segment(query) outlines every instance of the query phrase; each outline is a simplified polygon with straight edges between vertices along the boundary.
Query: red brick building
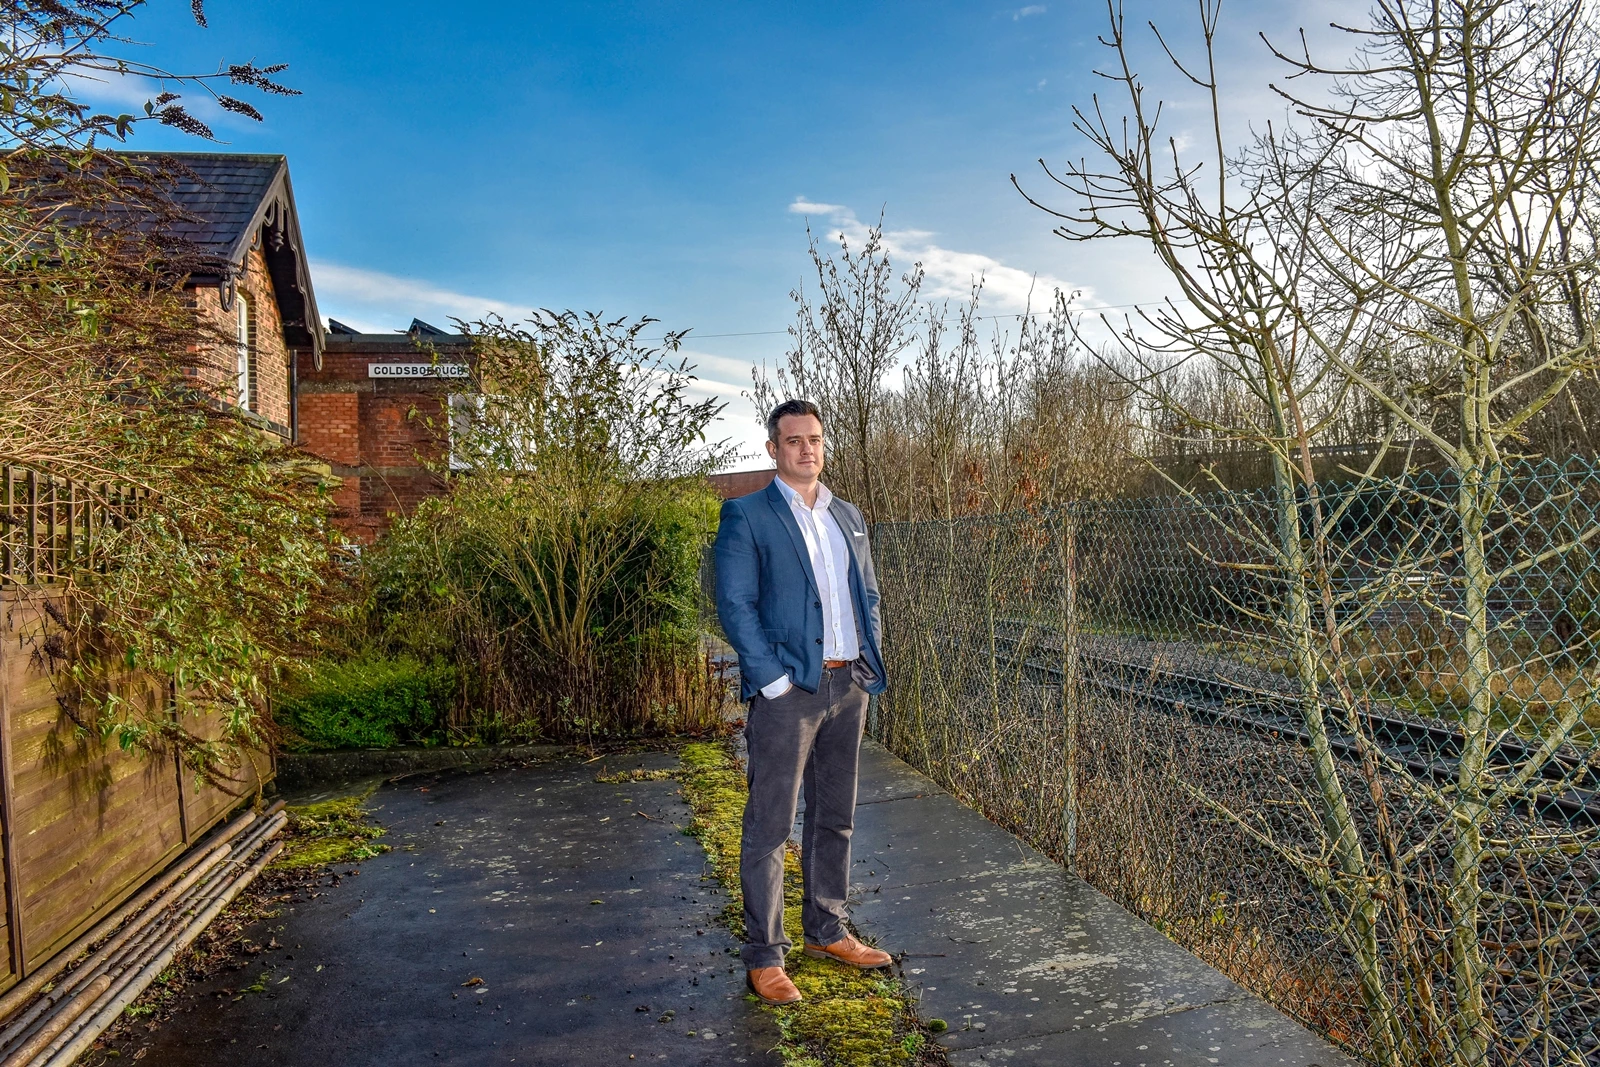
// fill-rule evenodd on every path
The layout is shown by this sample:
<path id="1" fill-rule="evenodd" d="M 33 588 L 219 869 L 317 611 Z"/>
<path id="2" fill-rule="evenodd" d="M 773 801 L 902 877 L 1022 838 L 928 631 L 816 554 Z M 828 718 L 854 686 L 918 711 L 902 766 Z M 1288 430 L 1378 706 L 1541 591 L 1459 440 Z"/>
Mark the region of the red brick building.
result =
<path id="1" fill-rule="evenodd" d="M 198 361 L 194 376 L 219 402 L 242 409 L 256 422 L 326 462 L 337 483 L 338 525 L 351 538 L 368 544 L 427 497 L 446 491 L 438 464 L 448 461 L 448 408 L 453 382 L 465 377 L 466 338 L 414 320 L 409 331 L 367 335 L 330 319 L 325 329 L 318 314 L 285 157 L 278 155 L 163 153 L 183 174 L 172 194 L 186 218 L 176 229 L 207 253 L 208 265 L 185 285 L 202 314 L 236 341 L 225 350 Z M 776 473 L 769 469 L 714 475 L 709 481 L 725 499 L 764 489 Z"/>
<path id="2" fill-rule="evenodd" d="M 410 513 L 423 499 L 446 491 L 438 466 L 448 460 L 447 413 L 452 382 L 464 375 L 467 339 L 414 319 L 407 333 L 365 334 L 330 319 L 319 366 L 305 355 L 298 368 L 297 441 L 310 452 L 327 461 L 341 484 L 335 496 L 343 514 L 338 524 L 350 537 L 369 544 L 387 529 L 397 515 Z M 765 489 L 776 473 L 770 469 L 711 475 L 709 482 L 724 499 Z"/>
<path id="3" fill-rule="evenodd" d="M 223 153 L 129 153 L 175 174 L 169 194 L 181 217 L 159 223 L 196 247 L 201 265 L 184 284 L 194 307 L 230 341 L 221 351 L 195 350 L 194 381 L 221 404 L 242 410 L 251 421 L 326 461 L 339 484 L 334 494 L 342 512 L 336 521 L 348 536 L 368 543 L 387 526 L 395 512 L 410 512 L 423 497 L 441 492 L 444 484 L 425 464 L 446 454 L 435 420 L 446 404 L 450 355 L 465 341 L 416 321 L 410 333 L 362 334 L 334 322 L 325 330 L 316 305 L 285 156 Z M 447 367 L 442 371 L 419 341 L 430 342 Z"/>
<path id="4" fill-rule="evenodd" d="M 200 353 L 192 373 L 197 383 L 221 403 L 241 409 L 265 429 L 287 439 L 294 438 L 297 363 L 317 364 L 322 349 L 323 331 L 313 291 L 285 156 L 220 153 L 164 153 L 158 156 L 129 153 L 130 159 L 173 162 L 178 175 L 169 193 L 183 217 L 170 228 L 195 246 L 201 263 L 183 286 L 202 316 L 233 341 L 222 351 Z"/>
<path id="5" fill-rule="evenodd" d="M 349 535 L 368 544 L 387 528 L 396 514 L 410 513 L 423 498 L 443 492 L 444 480 L 428 465 L 447 459 L 447 405 L 452 381 L 464 376 L 464 337 L 445 333 L 415 319 L 408 333 L 364 334 L 331 320 L 320 364 L 303 355 L 296 372 L 299 390 L 297 440 L 307 450 L 327 461 L 341 484 L 335 495 L 343 515 L 339 525 Z"/>

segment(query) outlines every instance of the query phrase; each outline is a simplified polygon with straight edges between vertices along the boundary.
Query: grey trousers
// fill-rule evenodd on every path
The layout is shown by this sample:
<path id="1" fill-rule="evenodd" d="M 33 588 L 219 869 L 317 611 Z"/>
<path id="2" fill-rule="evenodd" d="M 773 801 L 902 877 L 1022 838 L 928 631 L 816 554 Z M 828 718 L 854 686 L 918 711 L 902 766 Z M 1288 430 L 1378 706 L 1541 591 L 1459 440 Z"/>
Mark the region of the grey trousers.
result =
<path id="1" fill-rule="evenodd" d="M 746 969 L 781 966 L 792 943 L 783 929 L 783 851 L 796 817 L 798 795 L 803 785 L 806 801 L 801 850 L 804 885 L 802 925 L 806 942 L 825 946 L 843 938 L 850 869 L 850 846 L 856 797 L 859 751 L 868 696 L 847 667 L 823 670 L 818 692 L 814 695 L 796 686 L 774 700 L 756 694 L 746 722 L 749 795 L 743 818 L 740 870 L 746 937 L 741 956 Z"/>

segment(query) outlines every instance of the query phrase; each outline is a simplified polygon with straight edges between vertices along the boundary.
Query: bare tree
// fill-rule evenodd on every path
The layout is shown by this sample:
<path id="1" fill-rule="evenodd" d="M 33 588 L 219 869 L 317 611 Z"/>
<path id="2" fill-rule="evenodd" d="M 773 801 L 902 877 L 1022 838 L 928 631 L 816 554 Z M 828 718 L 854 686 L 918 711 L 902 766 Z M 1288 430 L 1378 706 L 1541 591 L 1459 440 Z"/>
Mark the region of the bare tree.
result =
<path id="1" fill-rule="evenodd" d="M 897 277 L 879 223 L 858 252 L 841 236 L 838 254 L 824 255 L 814 237 L 809 247 L 820 284 L 816 298 L 796 290 L 797 321 L 790 331 L 795 343 L 780 368 L 755 370 L 749 399 L 763 413 L 781 397 L 803 396 L 819 403 L 829 424 L 829 483 L 864 506 L 873 521 L 938 518 L 1049 506 L 1073 499 L 1116 494 L 1128 484 L 1129 456 L 1142 438 L 1130 389 L 1088 357 L 1078 341 L 1069 294 L 1053 293 L 1045 313 L 996 316 L 992 330 L 985 326 L 982 277 L 974 277 L 966 300 L 918 302 L 922 281 L 920 264 Z"/>
<path id="2" fill-rule="evenodd" d="M 1110 2 L 1108 36 L 1121 103 L 1080 108 L 1075 125 L 1095 149 L 1094 161 L 1046 172 L 1072 195 L 1057 232 L 1069 239 L 1133 238 L 1148 243 L 1180 297 L 1125 321 L 1115 332 L 1141 394 L 1186 427 L 1265 450 L 1274 475 L 1269 522 L 1229 505 L 1214 517 L 1257 553 L 1274 609 L 1256 616 L 1276 631 L 1297 677 L 1319 799 L 1323 854 L 1309 854 L 1240 819 L 1240 827 L 1294 863 L 1329 903 L 1333 926 L 1356 964 L 1368 1016 L 1368 1053 L 1381 1064 L 1488 1062 L 1492 1037 L 1480 932 L 1485 826 L 1493 813 L 1518 799 L 1593 702 L 1576 699 L 1534 729 L 1540 742 L 1514 767 L 1490 767 L 1496 686 L 1488 592 L 1512 571 L 1488 561 L 1489 520 L 1500 505 L 1508 446 L 1596 360 L 1593 321 L 1594 248 L 1587 195 L 1594 172 L 1600 66 L 1586 4 L 1510 0 L 1379 0 L 1366 27 L 1348 29 L 1359 49 L 1352 63 L 1334 68 L 1278 50 L 1293 76 L 1329 76 L 1329 98 L 1283 92 L 1292 114 L 1233 151 L 1224 140 L 1225 110 L 1216 57 L 1219 3 L 1200 3 L 1201 61 L 1190 64 L 1157 32 L 1156 45 L 1207 101 L 1209 143 L 1198 163 L 1158 131 L 1160 116 L 1134 66 L 1120 3 Z M 1459 568 L 1459 601 L 1435 605 L 1461 631 L 1465 660 L 1460 759 L 1449 789 L 1408 776 L 1369 734 L 1343 644 L 1407 569 Z M 1370 463 L 1349 473 L 1369 480 L 1396 443 L 1420 438 L 1445 464 L 1453 484 L 1453 530 L 1420 532 L 1361 588 L 1337 588 L 1331 576 L 1369 529 L 1332 537 L 1350 504 L 1321 500 L 1312 455 L 1320 438 L 1350 424 L 1353 407 L 1377 415 Z M 1406 911 L 1407 863 L 1382 825 L 1384 777 L 1398 777 L 1440 809 L 1450 846 L 1447 1004 L 1421 1003 L 1396 969 L 1427 970 L 1426 961 L 1396 953 L 1414 916 Z M 1378 824 L 1365 839 L 1330 745 L 1323 679 L 1335 681 L 1345 728 L 1362 741 L 1364 779 Z M 1242 387 L 1248 402 L 1222 418 L 1188 399 L 1176 367 L 1192 361 Z M 1570 541 L 1548 546 L 1540 563 L 1574 547 Z"/>
<path id="3" fill-rule="evenodd" d="M 1319 857 L 1292 857 L 1302 870 L 1329 870 L 1320 887 L 1349 914 L 1344 939 L 1357 966 L 1381 1062 L 1400 1067 L 1403 1043 L 1384 973 L 1371 859 L 1363 844 L 1336 764 L 1316 680 L 1320 676 L 1312 572 L 1300 526 L 1300 490 L 1314 484 L 1309 449 L 1347 391 L 1333 380 L 1333 370 L 1309 340 L 1309 331 L 1331 334 L 1331 343 L 1343 348 L 1365 323 L 1358 311 L 1306 305 L 1317 285 L 1307 274 L 1314 263 L 1305 252 L 1310 221 L 1294 207 L 1309 200 L 1302 183 L 1318 181 L 1315 167 L 1306 175 L 1283 168 L 1263 181 L 1242 183 L 1221 132 L 1222 103 L 1211 49 L 1217 25 L 1217 5 L 1203 4 L 1200 27 L 1206 44 L 1206 67 L 1199 75 L 1180 67 L 1209 96 L 1213 137 L 1204 166 L 1183 161 L 1174 142 L 1157 136 L 1159 108 L 1150 109 L 1129 53 L 1122 11 L 1113 5 L 1108 40 L 1118 64 L 1110 75 L 1127 93 L 1125 124 L 1095 106 L 1078 112 L 1077 128 L 1093 143 L 1108 170 L 1082 165 L 1051 175 L 1077 197 L 1077 208 L 1053 212 L 1063 220 L 1057 232 L 1072 240 L 1130 237 L 1147 241 L 1184 298 L 1126 320 L 1114 333 L 1135 373 L 1127 378 L 1149 401 L 1216 439 L 1247 441 L 1268 451 L 1273 473 L 1274 522 L 1264 527 L 1239 514 L 1218 514 L 1218 522 L 1238 531 L 1282 577 L 1277 625 L 1302 685 L 1301 711 L 1311 738 L 1328 864 Z M 1244 387 L 1248 401 L 1231 422 L 1186 403 L 1174 367 L 1194 361 Z M 1277 141 L 1264 142 L 1266 159 L 1282 160 Z M 1321 411 L 1310 409 L 1307 400 L 1322 397 Z"/>
<path id="4" fill-rule="evenodd" d="M 797 306 L 796 322 L 788 330 L 794 344 L 773 380 L 755 373 L 752 398 L 759 409 L 770 410 L 780 392 L 804 396 L 819 404 L 829 420 L 836 478 L 842 473 L 848 493 L 870 517 L 883 516 L 887 503 L 881 477 L 871 448 L 883 409 L 886 379 L 895 368 L 902 353 L 912 345 L 923 273 L 919 263 L 899 277 L 883 242 L 881 221 L 869 230 L 860 250 L 852 251 L 847 235 L 839 234 L 839 255 L 824 255 L 808 226 L 809 249 L 819 289 L 814 301 L 803 286 L 790 293 Z"/>
<path id="5" fill-rule="evenodd" d="M 1600 56 L 1589 4 L 1458 0 L 1448 5 L 1391 0 L 1378 6 L 1356 62 L 1327 68 L 1304 51 L 1286 56 L 1296 73 L 1333 78 L 1333 104 L 1287 95 L 1297 112 L 1314 122 L 1340 183 L 1339 209 L 1364 221 L 1402 251 L 1401 271 L 1371 262 L 1369 245 L 1322 239 L 1313 246 L 1324 263 L 1353 289 L 1384 287 L 1376 316 L 1387 334 L 1422 348 L 1439 371 L 1437 400 L 1454 408 L 1454 434 L 1439 431 L 1415 404 L 1332 346 L 1326 358 L 1411 431 L 1429 442 L 1458 476 L 1454 507 L 1463 584 L 1459 616 L 1466 664 L 1462 754 L 1455 784 L 1458 825 L 1453 851 L 1451 947 L 1457 1057 L 1464 1064 L 1486 1060 L 1492 1024 L 1485 1005 L 1486 968 L 1479 934 L 1484 823 L 1524 776 L 1499 781 L 1489 768 L 1496 700 L 1489 593 L 1501 577 L 1487 550 L 1508 454 L 1527 424 L 1561 396 L 1576 376 L 1595 367 L 1594 290 L 1597 267 L 1588 203 L 1600 157 Z M 1546 746 L 1565 740 L 1586 707 L 1575 701 L 1545 731 Z"/>

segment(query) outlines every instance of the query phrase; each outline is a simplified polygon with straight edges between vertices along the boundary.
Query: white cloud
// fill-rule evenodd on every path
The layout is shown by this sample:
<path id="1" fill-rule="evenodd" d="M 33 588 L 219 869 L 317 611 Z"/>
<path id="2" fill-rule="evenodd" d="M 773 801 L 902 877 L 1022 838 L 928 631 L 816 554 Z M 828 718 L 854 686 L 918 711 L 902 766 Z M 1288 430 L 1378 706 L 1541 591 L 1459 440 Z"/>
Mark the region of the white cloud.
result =
<path id="1" fill-rule="evenodd" d="M 795 201 L 789 205 L 788 211 L 793 214 L 829 216 L 849 211 L 848 209 L 840 205 L 811 202 L 806 200 L 802 197 L 797 197 Z"/>
<path id="2" fill-rule="evenodd" d="M 178 94 L 176 103 L 212 129 L 219 139 L 209 143 L 196 137 L 195 150 L 204 151 L 230 144 L 223 135 L 259 127 L 255 120 L 227 111 L 202 87 L 173 79 L 163 79 L 132 73 L 120 73 L 79 68 L 63 72 L 56 83 L 70 96 L 96 111 L 131 114 L 141 120 L 146 120 L 144 105 L 155 101 L 162 91 L 170 90 Z M 238 95 L 257 105 L 265 113 L 270 112 L 270 106 L 255 95 L 235 91 Z"/>
<path id="3" fill-rule="evenodd" d="M 1019 9 L 1013 13 L 1013 21 L 1018 21 L 1025 18 L 1043 14 L 1047 11 L 1046 5 L 1028 5 Z"/>
<path id="4" fill-rule="evenodd" d="M 313 259 L 310 272 L 321 312 L 365 332 L 387 332 L 407 327 L 414 316 L 442 328 L 449 328 L 451 317 L 471 321 L 493 313 L 510 320 L 524 320 L 534 312 L 532 307 L 514 304 L 486 296 L 460 293 L 422 280 Z"/>
<path id="5" fill-rule="evenodd" d="M 753 363 L 748 359 L 718 355 L 686 347 L 679 351 L 678 355 L 688 360 L 701 380 L 716 383 L 726 392 L 732 394 L 751 388 L 752 383 L 751 374 Z M 692 332 L 686 340 L 690 345 L 695 341 Z"/>
<path id="6" fill-rule="evenodd" d="M 752 360 L 722 356 L 685 348 L 679 352 L 694 366 L 698 380 L 690 389 L 699 396 L 716 397 L 727 405 L 708 431 L 712 439 L 726 439 L 740 450 L 740 455 L 727 468 L 739 470 L 761 467 L 768 463 L 763 448 L 765 436 L 760 416 L 753 405 L 743 394 L 751 388 Z"/>
<path id="7" fill-rule="evenodd" d="M 481 294 L 464 293 L 429 281 L 314 259 L 311 274 L 321 312 L 363 332 L 384 333 L 404 329 L 415 316 L 447 330 L 453 317 L 470 321 L 492 313 L 513 321 L 527 319 L 536 309 Z M 956 251 L 936 244 L 932 231 L 907 229 L 884 232 L 884 246 L 900 263 L 922 262 L 926 276 L 923 295 L 936 299 L 965 299 L 975 278 L 984 278 L 984 305 L 992 311 L 1017 312 L 1029 307 L 1046 311 L 1056 289 L 1071 292 L 1076 288 L 1048 273 L 1037 276 L 980 253 Z M 743 394 L 750 389 L 755 358 L 705 352 L 691 331 L 680 354 L 693 365 L 698 379 L 691 391 L 698 396 L 716 396 L 728 405 L 709 430 L 713 438 L 728 438 L 744 455 L 730 465 L 735 470 L 765 465 L 760 415 Z M 788 207 L 792 213 L 821 216 L 827 220 L 826 239 L 844 236 L 856 248 L 865 240 L 867 228 L 848 207 L 797 199 Z"/>
<path id="8" fill-rule="evenodd" d="M 62 88 L 71 96 L 93 106 L 111 109 L 122 108 L 141 113 L 145 102 L 151 101 L 165 88 L 161 83 L 141 76 L 79 69 L 63 72 L 59 79 Z"/>
<path id="9" fill-rule="evenodd" d="M 955 251 L 935 243 L 932 230 L 884 230 L 881 243 L 895 260 L 920 262 L 925 273 L 924 294 L 935 299 L 966 299 L 975 281 L 983 281 L 983 304 L 990 309 L 1018 312 L 1028 309 L 1046 311 L 1056 291 L 1080 293 L 1087 300 L 1092 291 L 1046 273 L 1033 273 L 1004 263 L 983 253 Z M 799 198 L 789 205 L 789 212 L 826 215 L 833 228 L 826 235 L 835 240 L 842 237 L 858 248 L 865 241 L 869 227 L 860 221 L 854 212 L 845 206 L 816 203 Z"/>

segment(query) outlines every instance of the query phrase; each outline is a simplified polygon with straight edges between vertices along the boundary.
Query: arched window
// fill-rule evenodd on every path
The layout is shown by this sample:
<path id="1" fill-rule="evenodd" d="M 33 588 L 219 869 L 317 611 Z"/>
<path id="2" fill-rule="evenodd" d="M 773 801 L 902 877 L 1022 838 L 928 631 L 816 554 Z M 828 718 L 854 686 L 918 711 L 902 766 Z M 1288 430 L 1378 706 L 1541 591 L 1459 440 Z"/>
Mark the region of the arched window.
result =
<path id="1" fill-rule="evenodd" d="M 238 294 L 235 299 L 237 318 L 236 350 L 237 354 L 237 372 L 236 391 L 238 406 L 247 410 L 251 409 L 250 381 L 251 375 L 250 314 L 249 303 L 244 294 Z"/>

